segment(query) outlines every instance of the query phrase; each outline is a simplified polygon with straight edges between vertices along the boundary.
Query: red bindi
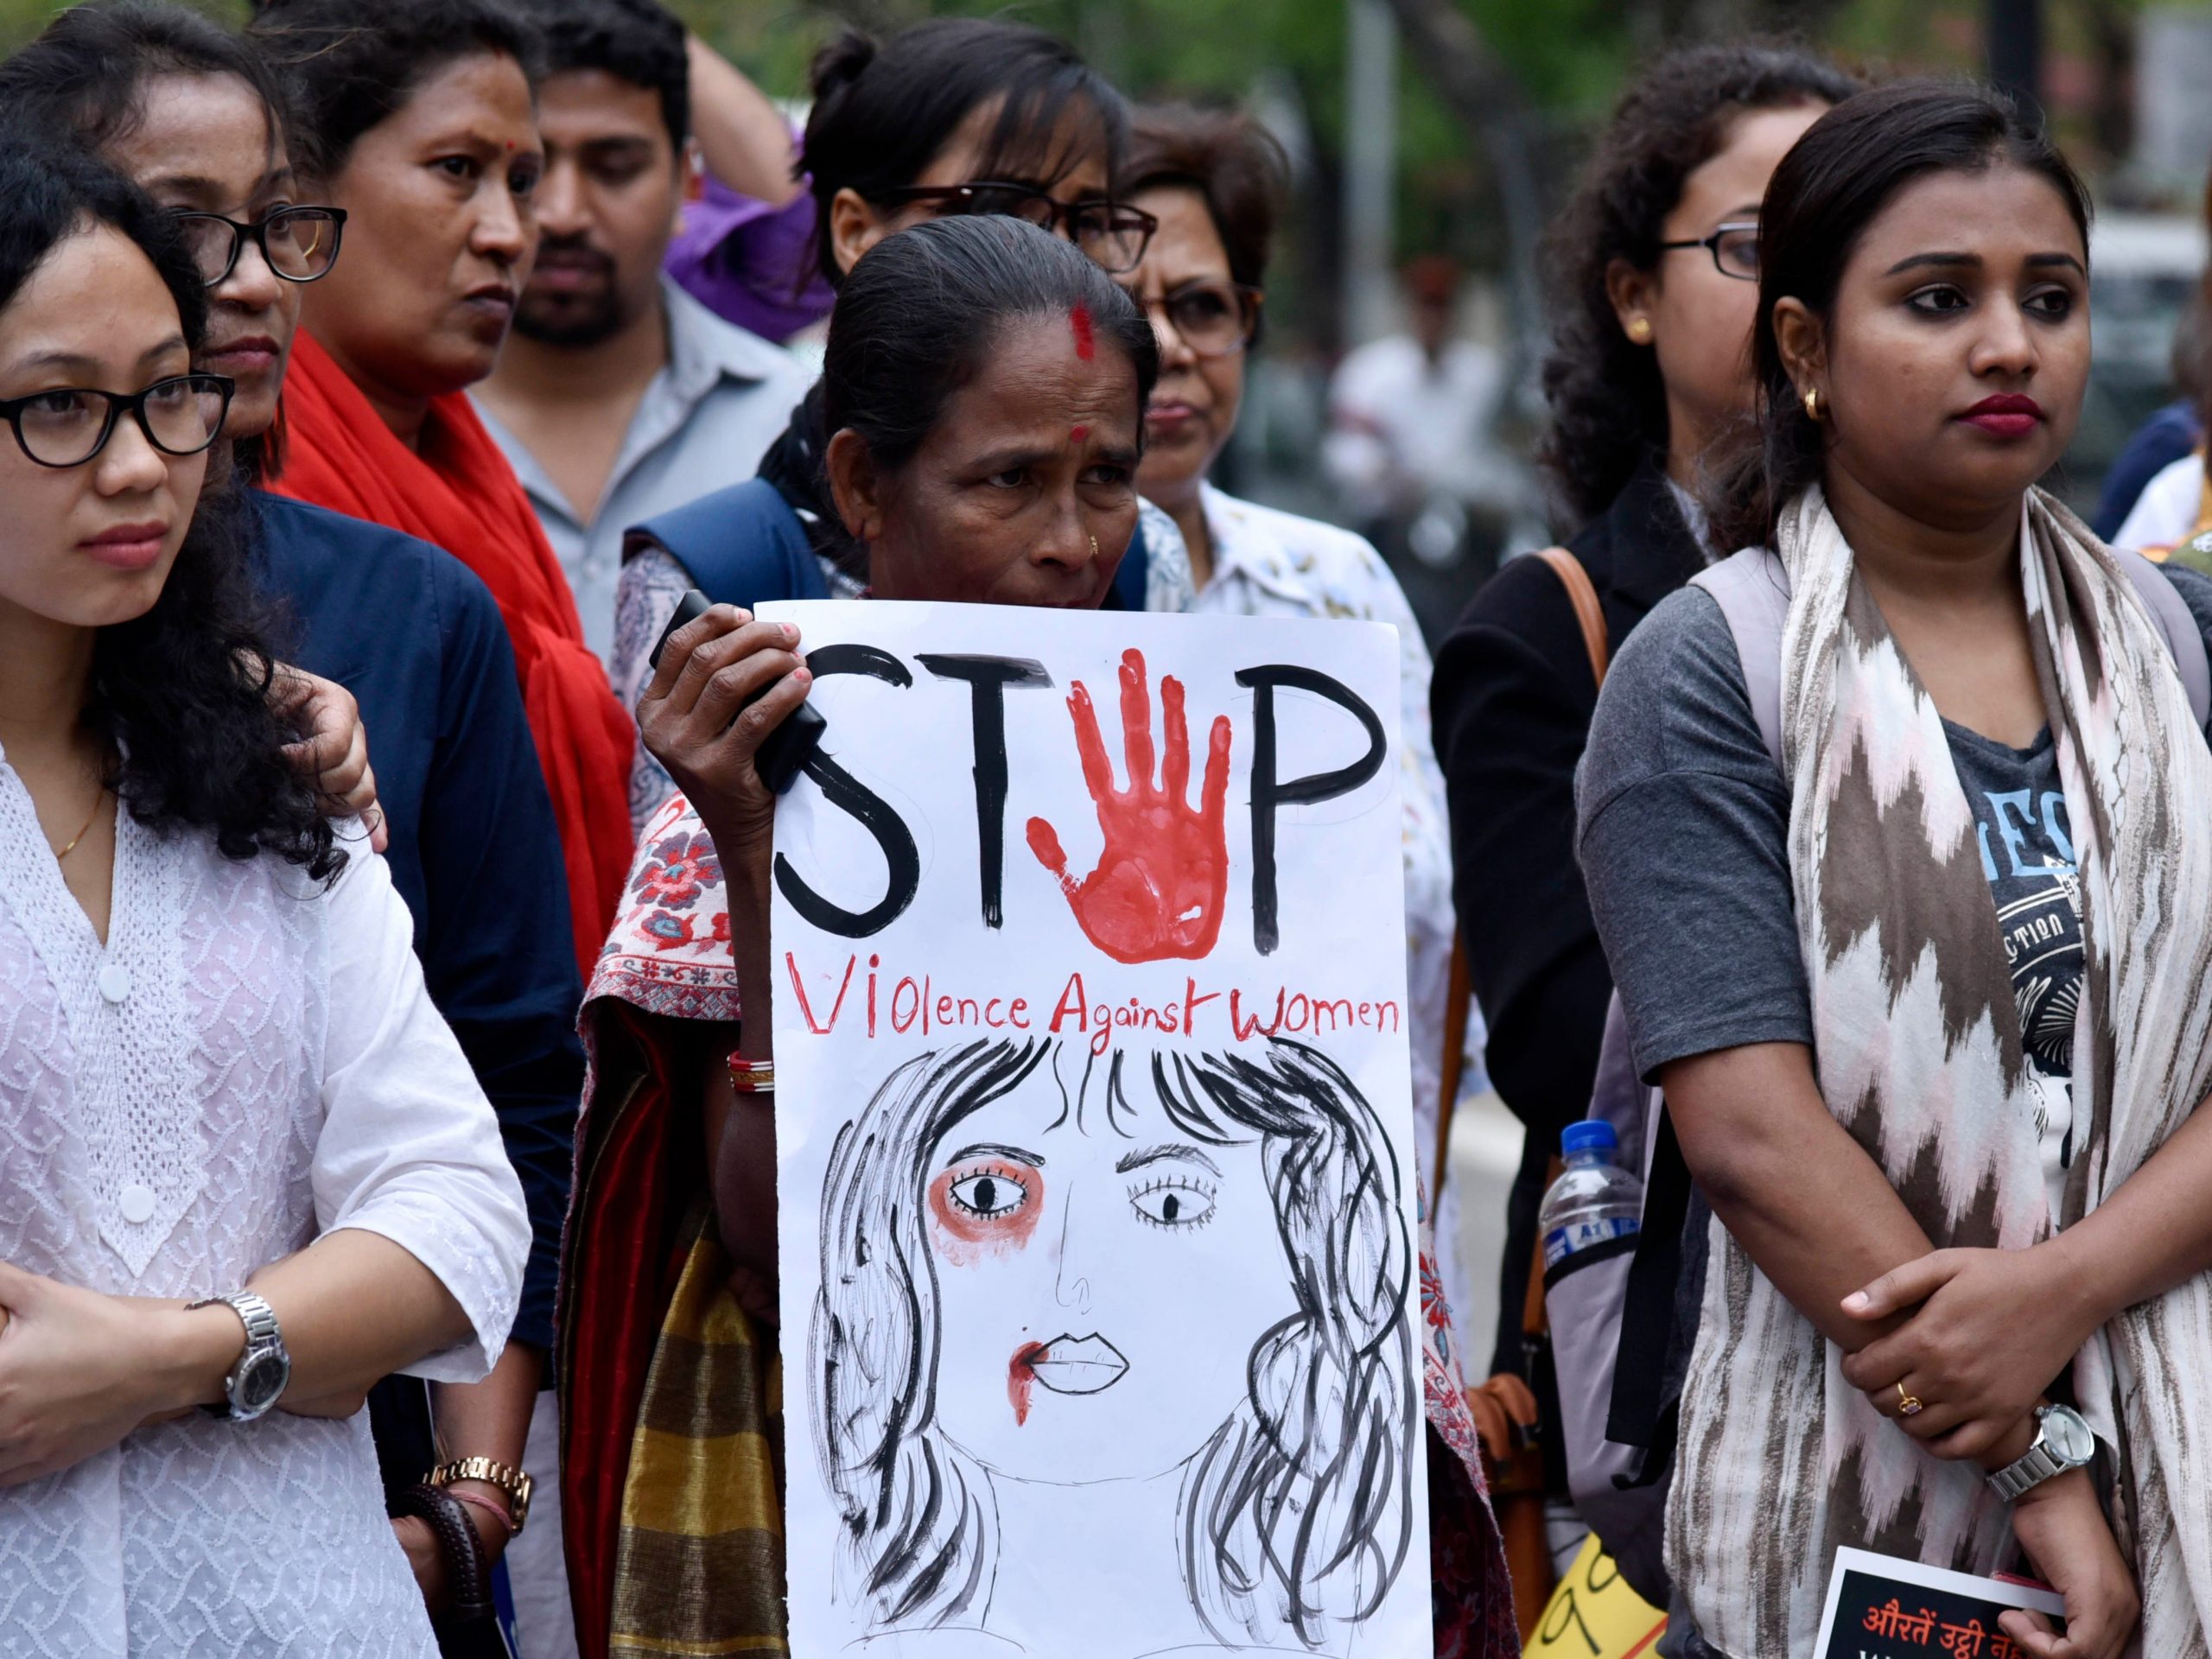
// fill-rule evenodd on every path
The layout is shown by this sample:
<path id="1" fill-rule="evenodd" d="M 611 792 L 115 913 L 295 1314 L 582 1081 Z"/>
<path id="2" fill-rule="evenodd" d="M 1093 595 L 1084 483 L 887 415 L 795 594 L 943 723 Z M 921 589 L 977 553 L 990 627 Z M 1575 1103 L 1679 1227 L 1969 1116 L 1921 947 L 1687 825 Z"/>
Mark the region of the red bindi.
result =
<path id="1" fill-rule="evenodd" d="M 1071 428 L 1069 441 L 1071 446 L 1080 446 L 1087 437 L 1089 430 L 1088 425 L 1079 424 Z"/>
<path id="2" fill-rule="evenodd" d="M 1070 321 L 1077 354 L 1080 359 L 1087 362 L 1092 360 L 1095 353 L 1095 338 L 1092 318 L 1086 306 L 1077 304 L 1070 312 Z"/>

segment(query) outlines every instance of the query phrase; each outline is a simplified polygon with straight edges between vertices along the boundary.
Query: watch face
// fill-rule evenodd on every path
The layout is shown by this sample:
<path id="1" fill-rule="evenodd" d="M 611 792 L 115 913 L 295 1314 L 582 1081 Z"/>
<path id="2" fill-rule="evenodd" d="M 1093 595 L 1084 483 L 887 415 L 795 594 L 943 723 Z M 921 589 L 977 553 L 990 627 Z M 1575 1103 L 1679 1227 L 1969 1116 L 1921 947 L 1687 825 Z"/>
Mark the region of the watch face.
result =
<path id="1" fill-rule="evenodd" d="M 282 1393 L 289 1379 L 289 1363 L 282 1354 L 271 1348 L 251 1358 L 240 1372 L 234 1392 L 234 1406 L 239 1415 L 252 1417 L 264 1414 Z"/>
<path id="2" fill-rule="evenodd" d="M 2052 1408 L 2042 1416 L 2042 1433 L 2050 1450 L 2071 1468 L 2087 1465 L 2095 1454 L 2094 1435 L 2081 1415 L 2064 1408 Z"/>

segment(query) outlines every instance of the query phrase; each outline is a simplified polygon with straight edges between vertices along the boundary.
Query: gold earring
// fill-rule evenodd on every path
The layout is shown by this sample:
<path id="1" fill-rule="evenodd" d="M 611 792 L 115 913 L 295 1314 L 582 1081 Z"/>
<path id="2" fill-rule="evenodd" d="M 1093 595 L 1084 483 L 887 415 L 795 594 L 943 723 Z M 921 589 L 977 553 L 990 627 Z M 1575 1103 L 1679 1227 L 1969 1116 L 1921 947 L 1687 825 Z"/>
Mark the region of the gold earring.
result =
<path id="1" fill-rule="evenodd" d="M 1630 340 L 1638 345 L 1648 345 L 1653 337 L 1653 326 L 1648 318 L 1638 315 L 1628 323 L 1626 332 Z"/>
<path id="2" fill-rule="evenodd" d="M 1817 423 L 1820 420 L 1818 388 L 1808 388 L 1803 395 L 1802 402 L 1808 417 Z"/>

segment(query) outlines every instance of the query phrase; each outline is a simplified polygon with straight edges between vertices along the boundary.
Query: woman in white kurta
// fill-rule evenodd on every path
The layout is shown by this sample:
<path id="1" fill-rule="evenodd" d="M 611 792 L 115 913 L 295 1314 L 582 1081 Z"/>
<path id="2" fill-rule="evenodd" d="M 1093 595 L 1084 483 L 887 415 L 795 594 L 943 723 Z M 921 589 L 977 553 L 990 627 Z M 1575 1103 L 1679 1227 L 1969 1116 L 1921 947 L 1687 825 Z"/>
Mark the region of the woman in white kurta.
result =
<path id="1" fill-rule="evenodd" d="M 1160 349 L 1160 378 L 1148 406 L 1139 488 L 1174 520 L 1186 549 L 1197 596 L 1188 608 L 1197 613 L 1357 619 L 1391 624 L 1398 633 L 1402 672 L 1400 730 L 1409 1014 L 1417 1138 L 1427 1192 L 1438 1193 L 1440 1173 L 1433 1166 L 1454 930 L 1448 830 L 1443 782 L 1429 736 L 1430 656 L 1400 585 L 1367 540 L 1342 528 L 1233 498 L 1211 485 L 1206 476 L 1232 435 L 1243 391 L 1243 353 L 1257 332 L 1282 162 L 1273 140 L 1247 118 L 1191 109 L 1140 111 L 1123 190 L 1160 224 L 1130 283 L 1153 319 Z M 1465 1306 L 1456 1249 L 1439 1249 L 1453 1305 Z M 1453 1237 L 1456 1220 L 1446 1199 L 1435 1217 L 1440 1238 Z M 1470 1008 L 1474 1052 L 1480 1053 L 1479 1013 Z"/>
<path id="2" fill-rule="evenodd" d="M 395 1369 L 454 1382 L 482 1376 L 505 1340 L 529 1239 L 523 1201 L 486 1102 L 423 990 L 408 915 L 363 836 L 341 850 L 283 758 L 226 501 L 200 496 L 229 383 L 189 372 L 205 308 L 198 276 L 166 216 L 89 160 L 0 143 L 0 1649 L 12 1655 L 431 1655 L 436 1650 L 413 1576 L 387 1522 L 361 1394 Z M 272 1370 L 266 1334 L 223 1299 L 258 1296 L 289 1360 Z"/>

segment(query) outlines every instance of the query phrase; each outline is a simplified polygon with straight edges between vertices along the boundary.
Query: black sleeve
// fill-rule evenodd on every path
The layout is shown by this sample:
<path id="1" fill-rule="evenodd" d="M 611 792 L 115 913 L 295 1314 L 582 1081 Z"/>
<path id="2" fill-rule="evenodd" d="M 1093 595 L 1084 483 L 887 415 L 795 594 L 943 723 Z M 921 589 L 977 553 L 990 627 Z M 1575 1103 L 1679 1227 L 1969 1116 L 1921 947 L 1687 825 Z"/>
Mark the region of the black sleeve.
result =
<path id="1" fill-rule="evenodd" d="M 423 798 L 422 855 L 430 918 L 422 950 L 429 992 L 455 1034 L 498 1116 L 507 1151 L 525 1195 L 534 1236 L 512 1339 L 550 1349 L 560 1236 L 571 1182 L 575 1126 L 584 1068 L 576 1022 L 581 1000 L 559 834 L 521 701 L 511 645 L 497 606 L 478 577 L 450 560 L 441 569 L 440 623 L 445 643 L 436 751 Z"/>
<path id="2" fill-rule="evenodd" d="M 1812 1040 L 1809 990 L 1798 940 L 1788 852 L 1789 791 L 1761 739 L 1729 626 L 1712 596 L 1694 587 L 1668 597 L 1622 649 L 1599 702 L 1579 786 L 1580 850 L 1593 913 L 1622 1001 L 1636 1066 L 1647 1079 L 1671 1060 L 1752 1043 Z"/>
<path id="3" fill-rule="evenodd" d="M 1575 855 L 1573 774 L 1586 741 L 1596 693 L 1580 631 L 1563 585 L 1540 559 L 1511 561 L 1480 594 L 1437 655 L 1431 694 L 1433 736 L 1448 794 L 1457 917 L 1478 998 L 1489 1027 L 1488 1067 L 1501 1096 L 1548 1156 L 1561 1128 L 1586 1113 L 1611 983 Z"/>

